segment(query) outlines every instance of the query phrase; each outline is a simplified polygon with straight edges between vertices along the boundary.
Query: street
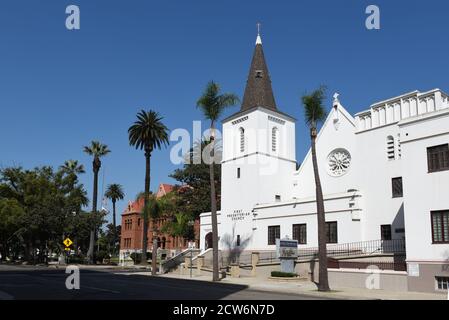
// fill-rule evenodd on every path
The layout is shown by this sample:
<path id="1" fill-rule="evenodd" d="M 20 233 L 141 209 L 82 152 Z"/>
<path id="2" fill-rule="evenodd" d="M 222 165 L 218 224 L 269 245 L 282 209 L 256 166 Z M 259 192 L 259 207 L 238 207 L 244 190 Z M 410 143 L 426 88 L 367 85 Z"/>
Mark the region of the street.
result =
<path id="1" fill-rule="evenodd" d="M 317 299 L 310 296 L 259 291 L 249 289 L 245 285 L 240 285 L 155 277 L 133 274 L 126 272 L 112 269 L 100 270 L 80 269 L 80 290 L 68 290 L 65 285 L 68 275 L 63 268 L 59 269 L 54 269 L 43 267 L 15 266 L 0 265 L 0 300 L 143 300 L 217 300 L 222 299 L 229 300 L 304 300 Z"/>

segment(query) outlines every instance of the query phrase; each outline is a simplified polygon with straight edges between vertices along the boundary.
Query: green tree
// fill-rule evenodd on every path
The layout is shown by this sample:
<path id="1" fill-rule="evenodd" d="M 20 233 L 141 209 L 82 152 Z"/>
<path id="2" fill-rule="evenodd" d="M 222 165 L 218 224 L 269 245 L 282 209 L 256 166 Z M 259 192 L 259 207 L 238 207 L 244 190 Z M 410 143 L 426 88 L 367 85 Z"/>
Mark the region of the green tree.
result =
<path id="1" fill-rule="evenodd" d="M 324 105 L 325 93 L 325 87 L 323 86 L 314 91 L 309 95 L 302 96 L 302 101 L 305 113 L 305 120 L 310 129 L 311 145 L 311 150 L 316 190 L 317 218 L 318 227 L 319 259 L 319 282 L 318 287 L 319 291 L 330 291 L 328 280 L 326 237 L 325 229 L 326 225 L 325 220 L 325 213 L 323 195 L 318 166 L 316 152 L 317 127 L 319 123 L 324 121 L 326 117 L 326 113 Z"/>
<path id="2" fill-rule="evenodd" d="M 113 224 L 108 224 L 105 230 L 100 230 L 100 235 L 98 240 L 99 252 L 97 259 L 97 261 L 102 262 L 103 259 L 107 259 L 114 255 L 117 250 L 117 245 L 116 238 L 117 234 L 120 234 L 121 230 L 120 226 L 116 226 L 115 228 Z"/>
<path id="3" fill-rule="evenodd" d="M 190 212 L 186 211 L 187 208 L 185 207 L 179 192 L 179 188 L 175 188 L 175 190 L 160 198 L 159 202 L 161 209 L 161 215 L 165 217 L 165 222 L 161 230 L 164 233 L 166 233 L 175 238 L 178 239 L 182 238 L 190 240 L 194 240 L 195 236 L 193 226 L 188 224 L 195 219 Z M 175 246 L 179 247 L 179 243 L 175 243 Z"/>
<path id="4" fill-rule="evenodd" d="M 205 90 L 197 102 L 197 107 L 201 109 L 205 118 L 210 121 L 211 157 L 211 161 L 209 161 L 211 208 L 213 247 L 213 281 L 219 281 L 218 247 L 218 235 L 217 212 L 217 202 L 215 186 L 215 169 L 213 161 L 214 157 L 215 137 L 215 129 L 216 123 L 224 112 L 227 107 L 236 105 L 239 101 L 238 97 L 236 95 L 228 93 L 220 94 L 220 89 L 219 85 L 212 81 L 207 84 L 207 85 Z"/>
<path id="5" fill-rule="evenodd" d="M 92 165 L 94 176 L 93 188 L 92 211 L 93 215 L 97 213 L 97 207 L 98 185 L 98 174 L 102 164 L 100 158 L 106 156 L 110 151 L 107 145 L 103 144 L 98 141 L 92 141 L 89 146 L 84 146 L 84 152 L 89 155 L 93 157 Z M 90 234 L 90 238 L 88 254 L 88 259 L 90 264 L 94 264 L 94 255 L 95 233 L 98 226 L 93 226 Z"/>
<path id="6" fill-rule="evenodd" d="M 185 156 L 186 160 L 182 168 L 176 170 L 169 176 L 180 182 L 181 186 L 176 186 L 174 192 L 176 195 L 176 200 L 178 207 L 182 208 L 182 212 L 189 214 L 194 219 L 198 219 L 201 212 L 211 212 L 211 205 L 210 170 L 209 165 L 203 161 L 200 150 L 205 150 L 210 143 L 210 140 L 205 140 L 196 143 Z M 217 210 L 220 210 L 221 184 L 221 151 L 216 144 L 214 156 L 216 160 L 213 164 L 214 170 L 215 191 L 217 200 Z M 194 159 L 198 157 L 200 159 Z"/>
<path id="7" fill-rule="evenodd" d="M 144 222 L 143 226 L 142 245 L 142 256 L 145 256 L 147 249 L 148 215 L 147 209 L 149 205 L 148 203 L 150 192 L 150 178 L 151 156 L 154 149 L 161 149 L 162 146 L 166 146 L 169 142 L 168 135 L 168 129 L 162 122 L 163 118 L 156 112 L 152 110 L 148 111 L 141 110 L 137 115 L 137 119 L 132 126 L 128 129 L 129 143 L 137 149 L 144 150 L 146 164 L 145 169 L 145 185 L 144 194 L 145 192 L 143 218 Z M 157 243 L 155 223 L 153 223 L 153 257 L 157 251 Z M 152 259 L 152 275 L 156 275 L 156 259 Z M 146 263 L 146 259 L 142 259 L 141 263 L 145 265 Z"/>
<path id="8" fill-rule="evenodd" d="M 165 223 L 162 229 L 162 232 L 166 233 L 173 237 L 183 238 L 189 240 L 194 240 L 194 236 L 195 238 L 193 227 L 190 223 L 193 219 L 191 215 L 186 213 L 178 212 L 172 216 L 172 218 Z M 181 244 L 177 243 L 176 245 L 178 246 Z"/>
<path id="9" fill-rule="evenodd" d="M 15 258 L 23 254 L 26 260 L 30 262 L 44 262 L 49 250 L 58 252 L 62 251 L 62 242 L 64 234 L 68 234 L 72 225 L 81 217 L 81 208 L 88 204 L 86 193 L 82 184 L 78 183 L 76 175 L 68 174 L 62 169 L 55 171 L 52 167 L 45 166 L 31 170 L 25 170 L 21 167 L 0 169 L 0 197 L 1 233 L 0 240 L 3 254 Z"/>
<path id="10" fill-rule="evenodd" d="M 0 248 L 1 260 L 6 260 L 7 257 L 10 256 L 10 252 L 11 242 L 14 241 L 17 233 L 21 228 L 21 223 L 25 214 L 24 209 L 16 199 L 0 199 Z"/>
<path id="11" fill-rule="evenodd" d="M 106 197 L 112 201 L 113 207 L 113 227 L 114 233 L 117 229 L 116 220 L 116 204 L 117 200 L 122 200 L 124 199 L 124 195 L 123 188 L 120 184 L 109 184 L 107 188 L 105 194 Z M 118 239 L 117 235 L 116 233 L 114 240 L 114 249 L 115 247 L 115 243 L 116 243 Z M 113 254 L 117 253 L 114 250 Z"/>

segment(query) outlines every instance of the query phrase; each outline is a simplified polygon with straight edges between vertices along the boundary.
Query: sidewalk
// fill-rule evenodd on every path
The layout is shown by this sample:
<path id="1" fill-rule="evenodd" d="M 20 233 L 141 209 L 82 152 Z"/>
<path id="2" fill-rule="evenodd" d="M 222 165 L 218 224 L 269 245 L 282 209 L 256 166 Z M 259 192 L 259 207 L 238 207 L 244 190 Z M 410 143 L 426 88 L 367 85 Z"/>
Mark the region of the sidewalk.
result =
<path id="1" fill-rule="evenodd" d="M 301 280 L 293 282 L 282 282 L 274 280 L 247 277 L 235 278 L 227 277 L 221 280 L 221 283 L 239 284 L 248 286 L 252 290 L 265 291 L 296 294 L 306 295 L 324 298 L 359 300 L 443 300 L 447 300 L 447 293 L 440 294 L 436 293 L 404 292 L 397 292 L 381 290 L 373 290 L 357 288 L 332 288 L 333 292 L 318 292 L 315 284 L 306 280 Z M 178 273 L 171 273 L 158 276 L 163 277 L 185 279 L 190 279 L 193 281 L 211 281 L 211 274 L 207 274 L 199 276 L 194 273 L 191 279 L 189 274 L 185 275 L 181 275 Z M 138 274 L 149 274 L 147 271 Z"/>

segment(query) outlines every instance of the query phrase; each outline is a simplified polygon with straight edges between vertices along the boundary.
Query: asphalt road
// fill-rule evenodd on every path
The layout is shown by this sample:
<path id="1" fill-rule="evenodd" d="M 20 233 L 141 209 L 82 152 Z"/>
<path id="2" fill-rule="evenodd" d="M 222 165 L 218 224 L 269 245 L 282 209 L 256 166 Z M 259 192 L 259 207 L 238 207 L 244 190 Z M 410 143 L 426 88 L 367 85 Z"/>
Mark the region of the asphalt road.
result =
<path id="1" fill-rule="evenodd" d="M 80 290 L 68 290 L 65 284 L 68 276 L 63 269 L 56 269 L 32 267 L 15 267 L 0 265 L 0 300 L 117 300 L 217 300 L 221 299 L 240 300 L 304 300 L 317 299 L 306 296 L 252 290 L 243 285 L 228 284 L 157 277 L 125 273 L 115 270 L 80 270 Z"/>

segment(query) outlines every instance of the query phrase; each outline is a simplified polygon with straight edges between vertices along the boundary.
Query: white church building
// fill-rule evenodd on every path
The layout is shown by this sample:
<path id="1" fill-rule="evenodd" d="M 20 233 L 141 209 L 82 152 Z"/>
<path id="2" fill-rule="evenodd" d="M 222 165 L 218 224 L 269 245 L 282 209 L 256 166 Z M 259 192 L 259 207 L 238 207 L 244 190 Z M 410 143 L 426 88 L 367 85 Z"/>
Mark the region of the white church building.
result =
<path id="1" fill-rule="evenodd" d="M 375 240 L 405 239 L 408 274 L 408 289 L 412 291 L 432 291 L 447 288 L 449 281 L 449 175 L 449 96 L 438 89 L 423 92 L 415 91 L 372 104 L 369 108 L 353 115 L 347 112 L 336 93 L 325 121 L 319 132 L 316 143 L 318 164 L 325 204 L 327 240 L 329 244 L 345 244 Z M 223 120 L 221 210 L 218 215 L 219 238 L 226 234 L 233 235 L 237 242 L 250 239 L 244 250 L 255 251 L 275 250 L 275 239 L 287 236 L 299 241 L 299 249 L 318 247 L 314 173 L 310 151 L 298 164 L 295 148 L 295 118 L 284 113 L 276 104 L 260 38 L 258 35 L 240 112 Z M 205 250 L 212 230 L 210 213 L 202 213 L 201 218 L 201 249 Z M 308 135 L 302 143 L 311 143 Z"/>

